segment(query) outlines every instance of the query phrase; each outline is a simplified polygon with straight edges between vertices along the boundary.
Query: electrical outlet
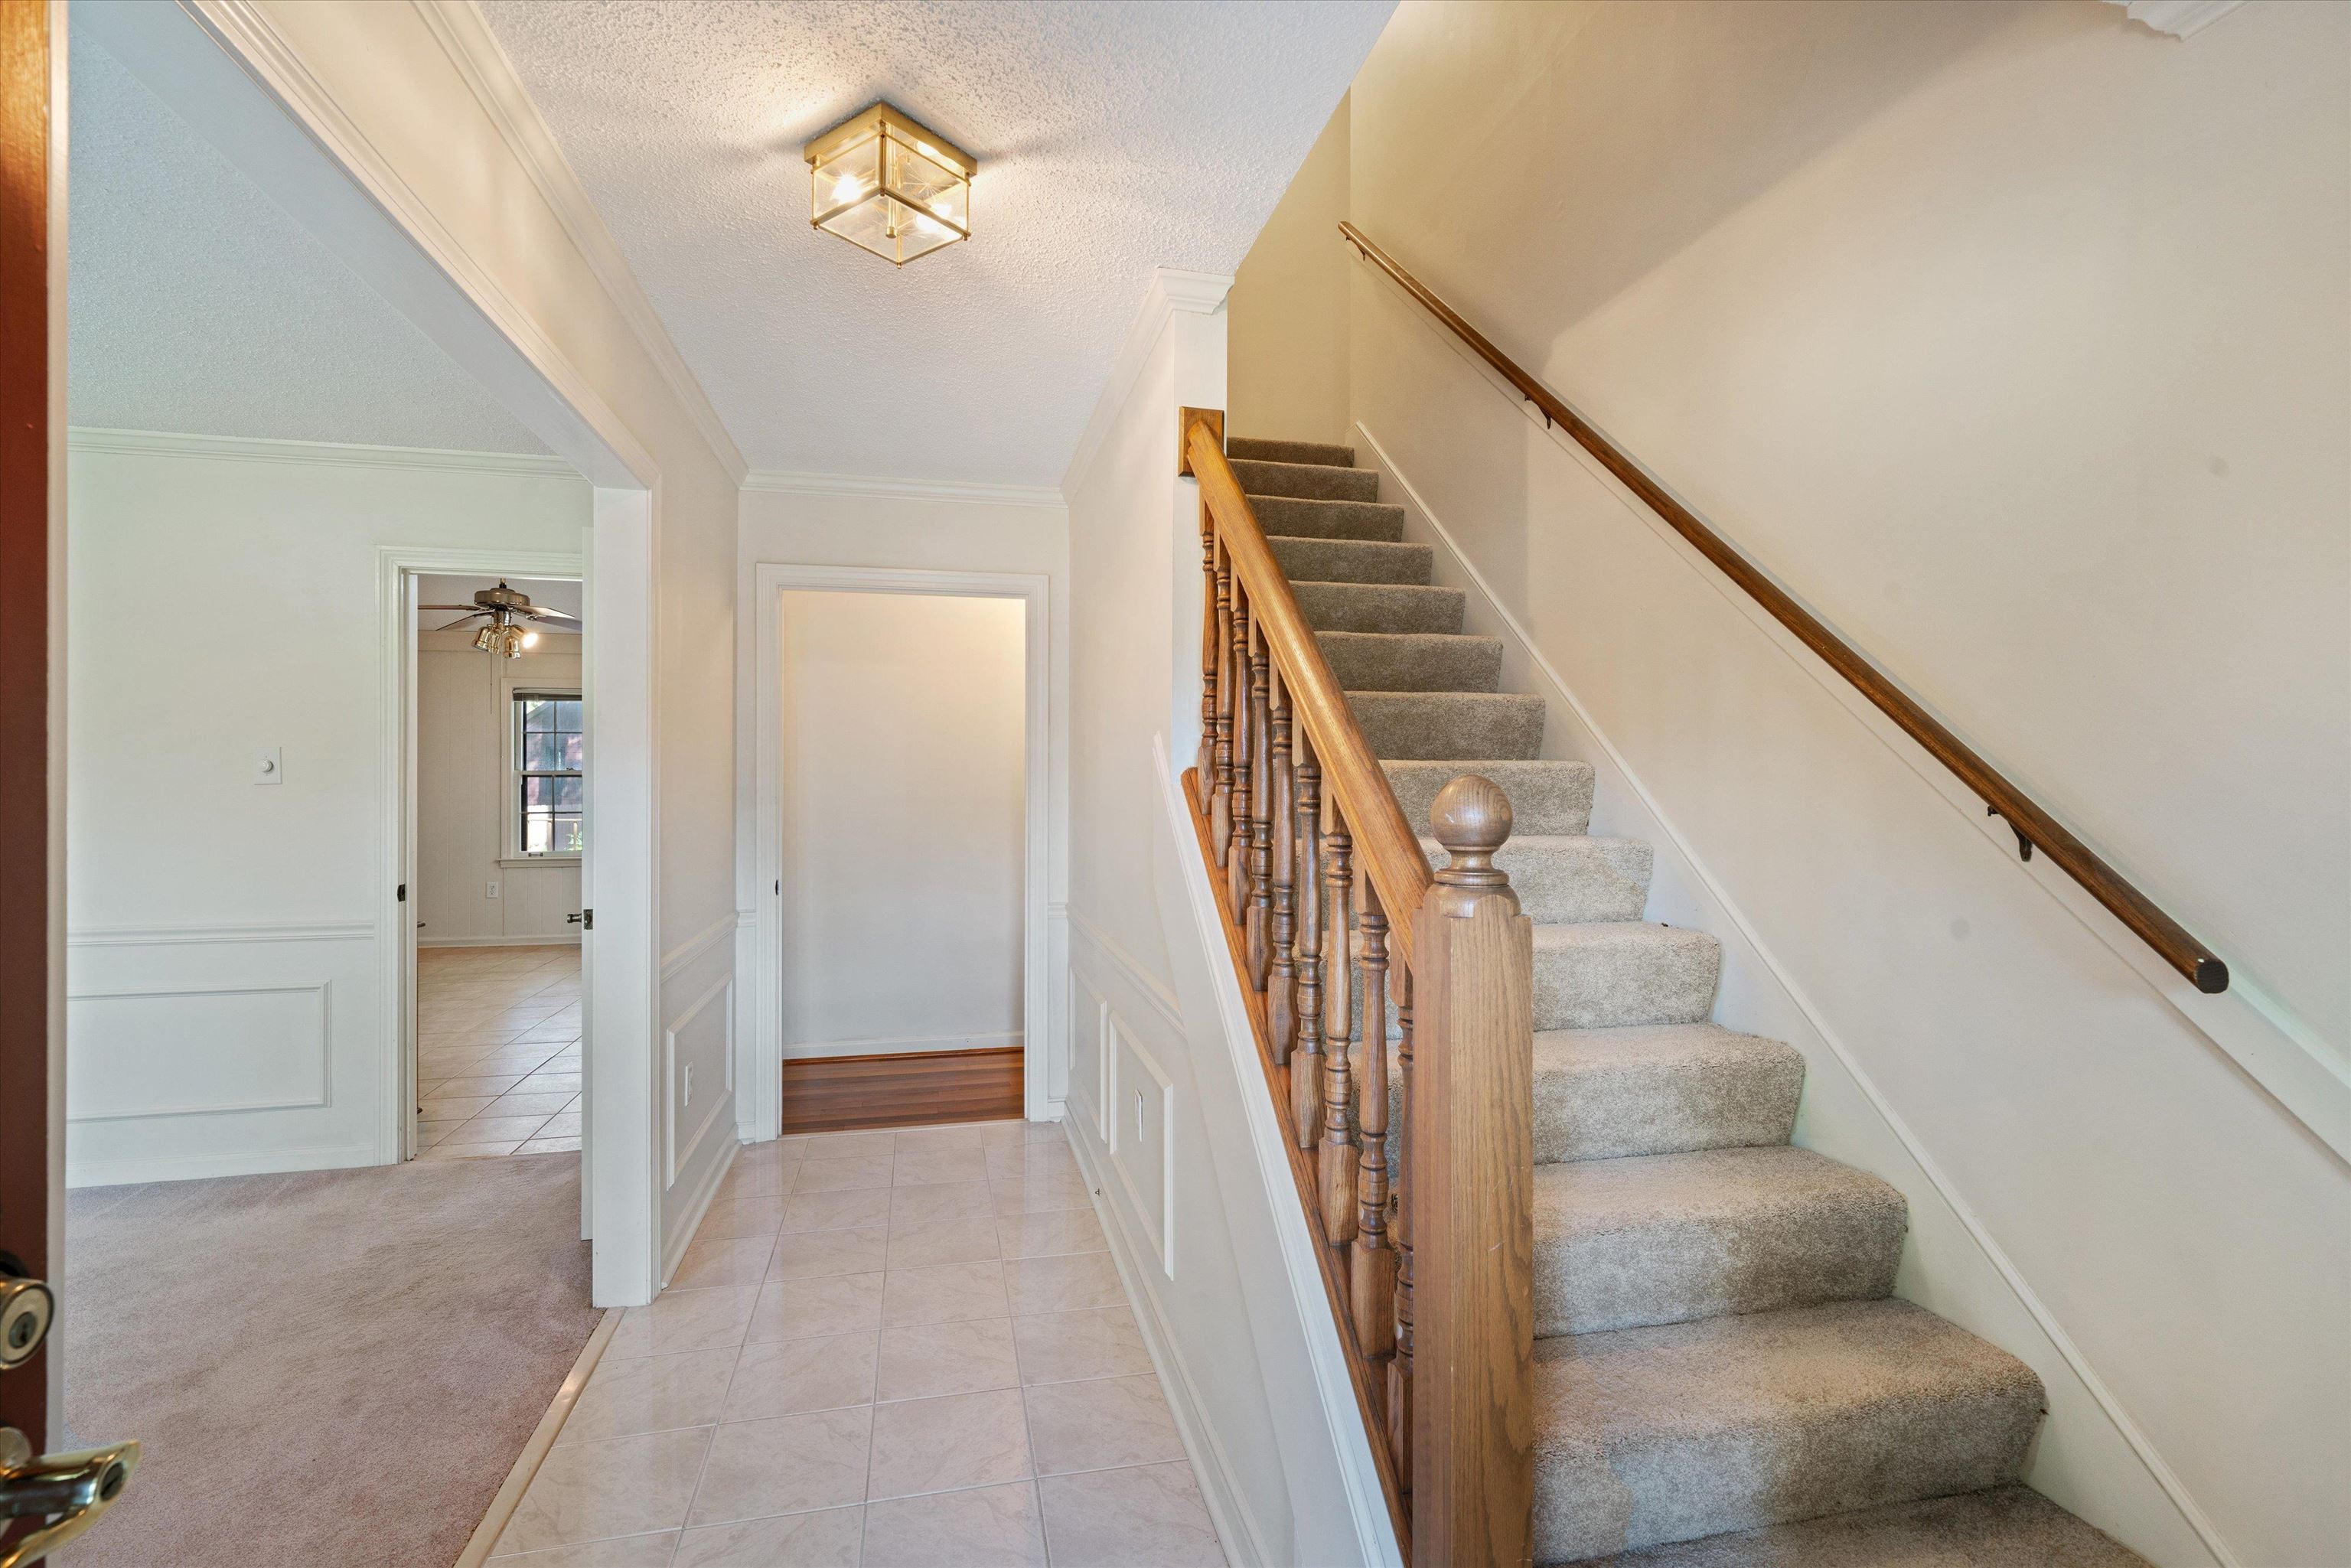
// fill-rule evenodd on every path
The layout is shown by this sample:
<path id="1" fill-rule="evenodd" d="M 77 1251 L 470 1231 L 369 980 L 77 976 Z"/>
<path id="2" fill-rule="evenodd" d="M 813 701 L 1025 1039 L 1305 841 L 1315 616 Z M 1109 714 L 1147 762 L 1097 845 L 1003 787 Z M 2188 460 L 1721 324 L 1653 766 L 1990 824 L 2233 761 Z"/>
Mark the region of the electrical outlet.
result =
<path id="1" fill-rule="evenodd" d="M 694 1065 L 690 1062 L 685 1065 L 684 1073 L 683 1091 L 683 1103 L 684 1106 L 690 1106 L 693 1099 Z"/>
<path id="2" fill-rule="evenodd" d="M 500 899 L 500 883 L 495 880 L 490 880 L 486 883 L 486 899 L 494 901 Z"/>

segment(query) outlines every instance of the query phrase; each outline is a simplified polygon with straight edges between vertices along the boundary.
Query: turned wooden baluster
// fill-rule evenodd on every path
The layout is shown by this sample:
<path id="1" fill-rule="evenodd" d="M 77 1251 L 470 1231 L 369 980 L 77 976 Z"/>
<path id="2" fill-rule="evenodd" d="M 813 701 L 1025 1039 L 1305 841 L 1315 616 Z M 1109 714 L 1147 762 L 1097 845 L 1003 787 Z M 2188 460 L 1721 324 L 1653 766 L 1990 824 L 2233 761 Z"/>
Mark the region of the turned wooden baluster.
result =
<path id="1" fill-rule="evenodd" d="M 1278 664 L 1270 669 L 1269 752 L 1271 768 L 1271 797 L 1269 827 L 1272 841 L 1269 875 L 1271 885 L 1267 1013 L 1270 1049 L 1276 1064 L 1286 1066 L 1290 1055 L 1296 1020 L 1294 989 L 1295 967 L 1291 946 L 1294 936 L 1295 797 L 1294 793 L 1292 722 L 1285 683 Z"/>
<path id="2" fill-rule="evenodd" d="M 1249 649 L 1252 608 L 1246 590 L 1237 582 L 1228 668 L 1233 684 L 1232 712 L 1233 752 L 1232 785 L 1229 812 L 1231 836 L 1225 852 L 1228 905 L 1236 921 L 1241 919 L 1248 895 L 1249 847 L 1253 827 L 1250 795 L 1253 740 L 1249 706 Z"/>
<path id="3" fill-rule="evenodd" d="M 1232 615 L 1238 586 L 1232 580 L 1232 555 L 1228 555 L 1221 539 L 1216 547 L 1216 791 L 1208 803 L 1208 841 L 1216 851 L 1216 862 L 1222 866 L 1232 844 Z"/>
<path id="4" fill-rule="evenodd" d="M 1324 939 L 1322 1134 L 1318 1159 L 1318 1184 L 1322 1203 L 1325 1239 L 1336 1245 L 1353 1239 L 1356 1222 L 1355 1185 L 1357 1153 L 1353 1137 L 1350 1048 L 1352 1034 L 1351 894 L 1354 873 L 1351 837 L 1343 810 L 1336 799 L 1328 796 L 1323 802 L 1325 909 L 1322 936 Z"/>
<path id="5" fill-rule="evenodd" d="M 1411 1490 L 1415 1336 L 1414 1315 L 1414 1264 L 1412 1233 L 1412 1126 L 1414 1036 L 1412 973 L 1407 964 L 1396 969 L 1395 978 L 1399 1030 L 1398 1070 L 1401 1105 L 1397 1127 L 1398 1158 L 1394 1178 L 1395 1204 L 1393 1247 L 1396 1255 L 1394 1285 L 1394 1354 L 1387 1371 L 1387 1430 L 1395 1472 L 1405 1490 Z"/>
<path id="6" fill-rule="evenodd" d="M 1261 624 L 1252 621 L 1249 650 L 1250 779 L 1251 825 L 1247 870 L 1248 902 L 1243 915 L 1246 958 L 1252 988 L 1262 992 L 1268 984 L 1272 807 L 1272 765 L 1270 739 L 1270 661 Z"/>
<path id="7" fill-rule="evenodd" d="M 1386 1038 L 1387 923 L 1375 884 L 1367 876 L 1363 883 L 1357 923 L 1361 943 L 1363 1064 L 1360 1090 L 1360 1149 L 1356 1185 L 1356 1228 L 1351 1257 L 1351 1298 L 1360 1348 L 1365 1356 L 1376 1359 L 1394 1348 L 1392 1311 L 1395 1256 L 1389 1243 L 1388 1207 L 1390 1180 L 1386 1143 L 1389 1122 Z"/>
<path id="8" fill-rule="evenodd" d="M 1205 499 L 1201 507 L 1201 531 L 1204 579 L 1202 671 L 1200 735 L 1196 763 L 1198 784 L 1204 793 L 1213 789 L 1217 695 L 1217 671 L 1220 661 L 1220 642 L 1218 636 L 1218 592 L 1217 565 L 1217 550 L 1212 514 Z"/>
<path id="9" fill-rule="evenodd" d="M 1311 738 L 1301 725 L 1296 737 L 1296 808 L 1292 831 L 1296 852 L 1295 884 L 1299 913 L 1294 938 L 1296 1043 L 1289 1067 L 1293 1138 L 1301 1150 L 1312 1148 L 1322 1124 L 1322 940 L 1324 896 L 1321 880 L 1320 772 Z"/>

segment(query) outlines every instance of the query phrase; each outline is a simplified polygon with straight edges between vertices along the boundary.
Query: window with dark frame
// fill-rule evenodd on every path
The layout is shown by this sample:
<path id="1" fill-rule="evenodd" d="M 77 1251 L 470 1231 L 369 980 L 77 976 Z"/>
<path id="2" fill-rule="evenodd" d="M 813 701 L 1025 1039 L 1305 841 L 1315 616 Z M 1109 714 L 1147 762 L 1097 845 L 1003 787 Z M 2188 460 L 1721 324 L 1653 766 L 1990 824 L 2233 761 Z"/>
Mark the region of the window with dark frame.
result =
<path id="1" fill-rule="evenodd" d="M 517 692 L 513 695 L 517 783 L 517 845 L 524 856 L 569 856 L 582 852 L 584 733 L 581 699 L 575 694 Z"/>

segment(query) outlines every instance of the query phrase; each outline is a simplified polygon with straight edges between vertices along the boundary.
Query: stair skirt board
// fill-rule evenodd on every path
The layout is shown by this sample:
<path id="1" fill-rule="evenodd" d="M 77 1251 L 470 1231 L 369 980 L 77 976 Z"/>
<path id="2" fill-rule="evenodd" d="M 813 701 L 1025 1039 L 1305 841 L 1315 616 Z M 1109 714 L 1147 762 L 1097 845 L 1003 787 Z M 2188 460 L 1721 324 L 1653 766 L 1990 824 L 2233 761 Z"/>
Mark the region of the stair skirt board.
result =
<path id="1" fill-rule="evenodd" d="M 1595 771 L 1586 763 L 1541 758 L 1544 699 L 1502 689 L 1499 640 L 1464 634 L 1466 593 L 1432 584 L 1433 551 L 1403 540 L 1402 509 L 1379 501 L 1377 470 L 1355 470 L 1352 447 L 1235 438 L 1228 452 L 1294 593 L 1414 829 L 1426 836 L 1431 802 L 1450 779 L 1476 771 L 1501 786 L 1513 806 L 1513 836 L 1499 857 L 1534 925 L 1536 1562 L 1676 1563 L 1708 1568 L 1786 1563 L 2121 1567 L 2142 1560 L 2019 1482 L 2047 1399 L 2037 1375 L 2018 1358 L 1892 1293 L 1908 1222 L 1906 1200 L 1880 1178 L 1792 1145 L 1805 1063 L 1794 1048 L 1712 1023 L 1722 953 L 1712 935 L 1644 920 L 1655 856 L 1646 841 L 1589 836 Z"/>

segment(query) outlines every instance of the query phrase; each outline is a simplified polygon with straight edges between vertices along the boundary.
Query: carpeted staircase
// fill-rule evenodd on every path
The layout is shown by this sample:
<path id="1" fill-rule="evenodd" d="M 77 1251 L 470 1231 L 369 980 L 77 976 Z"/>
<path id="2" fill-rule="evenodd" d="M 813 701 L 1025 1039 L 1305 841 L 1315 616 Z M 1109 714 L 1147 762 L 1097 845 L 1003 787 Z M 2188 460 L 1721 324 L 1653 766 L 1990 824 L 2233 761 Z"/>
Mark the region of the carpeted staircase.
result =
<path id="1" fill-rule="evenodd" d="M 2011 1355 L 1891 1293 L 1907 1217 L 1904 1197 L 1882 1180 L 1791 1145 L 1805 1066 L 1794 1049 L 1710 1023 L 1720 952 L 1710 935 L 1643 921 L 1653 854 L 1646 842 L 1588 836 L 1594 773 L 1584 762 L 1539 760 L 1545 716 L 1540 696 L 1498 692 L 1502 644 L 1463 633 L 1464 594 L 1431 584 L 1431 549 L 1403 541 L 1404 516 L 1344 446 L 1234 438 L 1232 465 L 1410 821 L 1424 828 L 1437 790 L 1465 771 L 1489 776 L 1510 797 L 1516 829 L 1499 858 L 1534 927 L 1536 1562 L 1678 1564 L 1702 1568 L 2111 1568 L 2143 1561 L 2019 1482 L 2045 1399 L 2036 1375 Z"/>

